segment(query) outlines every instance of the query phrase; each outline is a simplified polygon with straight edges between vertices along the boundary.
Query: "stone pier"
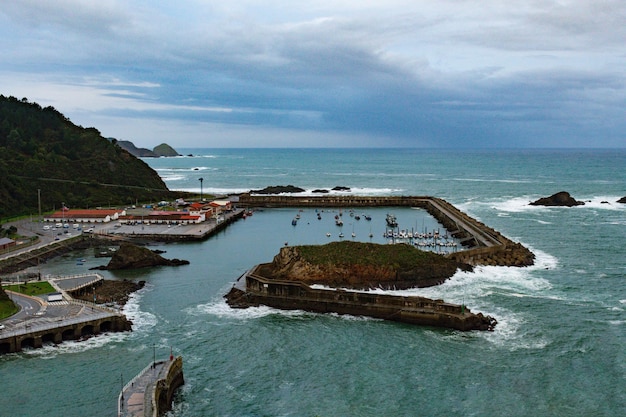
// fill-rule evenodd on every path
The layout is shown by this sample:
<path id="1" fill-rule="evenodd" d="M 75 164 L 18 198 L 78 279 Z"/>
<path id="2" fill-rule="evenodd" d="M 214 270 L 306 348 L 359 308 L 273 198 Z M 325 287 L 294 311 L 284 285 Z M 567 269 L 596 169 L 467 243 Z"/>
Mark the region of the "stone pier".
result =
<path id="1" fill-rule="evenodd" d="M 149 365 L 123 387 L 118 399 L 118 417 L 157 417 L 171 409 L 172 399 L 177 388 L 184 384 L 183 364 L 181 355 L 175 358 L 171 356 L 169 360 L 153 362 Z"/>

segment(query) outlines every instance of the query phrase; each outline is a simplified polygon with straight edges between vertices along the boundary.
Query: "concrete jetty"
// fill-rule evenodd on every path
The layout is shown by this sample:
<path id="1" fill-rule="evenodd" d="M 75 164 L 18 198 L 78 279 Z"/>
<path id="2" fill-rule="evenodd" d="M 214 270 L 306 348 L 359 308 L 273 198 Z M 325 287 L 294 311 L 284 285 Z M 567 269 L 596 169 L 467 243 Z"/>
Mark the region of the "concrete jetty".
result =
<path id="1" fill-rule="evenodd" d="M 154 361 L 145 368 L 123 387 L 118 398 L 118 417 L 157 417 L 171 409 L 172 399 L 175 392 L 184 382 L 182 356 L 175 357 L 171 356 L 169 360 Z"/>
<path id="2" fill-rule="evenodd" d="M 372 317 L 387 320 L 419 325 L 449 328 L 463 331 L 476 330 L 493 330 L 497 322 L 494 318 L 471 312 L 466 306 L 447 303 L 443 301 L 414 296 L 399 296 L 367 293 L 342 289 L 315 289 L 302 282 L 271 279 L 266 278 L 259 274 L 260 264 L 243 275 L 225 297 L 229 305 L 234 308 L 243 308 L 262 305 L 288 310 L 302 310 L 320 313 L 332 313 Z"/>

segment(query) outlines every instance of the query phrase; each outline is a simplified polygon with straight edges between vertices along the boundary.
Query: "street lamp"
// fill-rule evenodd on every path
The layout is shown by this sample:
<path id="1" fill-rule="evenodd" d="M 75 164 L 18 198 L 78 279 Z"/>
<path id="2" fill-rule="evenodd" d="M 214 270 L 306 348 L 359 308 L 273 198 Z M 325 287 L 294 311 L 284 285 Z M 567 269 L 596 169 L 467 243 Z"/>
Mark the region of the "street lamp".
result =
<path id="1" fill-rule="evenodd" d="M 201 188 L 200 197 L 200 201 L 203 201 L 203 178 L 201 178 L 203 177 L 199 178 Z"/>

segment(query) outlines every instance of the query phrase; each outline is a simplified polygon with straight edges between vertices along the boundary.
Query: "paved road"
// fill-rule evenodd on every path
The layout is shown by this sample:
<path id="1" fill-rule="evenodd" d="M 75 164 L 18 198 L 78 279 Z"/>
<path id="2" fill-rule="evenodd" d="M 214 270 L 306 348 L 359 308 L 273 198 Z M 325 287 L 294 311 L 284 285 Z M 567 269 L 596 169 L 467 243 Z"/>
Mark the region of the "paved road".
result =
<path id="1" fill-rule="evenodd" d="M 28 320 L 41 314 L 42 307 L 42 303 L 32 297 L 27 297 L 15 292 L 7 291 L 7 293 L 12 300 L 20 307 L 20 311 L 14 315 L 1 322 L 6 325 L 8 330 L 13 326 Z"/>

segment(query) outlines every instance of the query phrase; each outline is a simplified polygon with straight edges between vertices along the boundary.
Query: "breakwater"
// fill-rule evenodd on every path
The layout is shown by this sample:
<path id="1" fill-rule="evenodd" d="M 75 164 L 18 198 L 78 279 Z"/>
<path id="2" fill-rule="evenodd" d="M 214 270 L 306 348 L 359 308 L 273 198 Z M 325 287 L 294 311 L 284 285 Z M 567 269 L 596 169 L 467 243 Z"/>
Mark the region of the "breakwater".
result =
<path id="1" fill-rule="evenodd" d="M 467 307 L 421 297 L 397 296 L 350 291 L 341 289 L 314 289 L 302 282 L 268 279 L 258 274 L 262 265 L 257 265 L 254 269 L 242 275 L 225 298 L 230 306 L 236 308 L 246 308 L 252 306 L 265 305 L 280 309 L 313 311 L 311 312 L 345 314 L 359 316 L 367 316 L 381 319 L 420 325 L 449 328 L 463 331 L 476 330 L 492 330 L 497 322 L 493 317 L 472 313 Z"/>
<path id="2" fill-rule="evenodd" d="M 155 361 L 145 368 L 122 388 L 118 398 L 118 417 L 157 417 L 163 415 L 166 411 L 170 410 L 174 393 L 184 382 L 182 356 L 175 357 L 171 356 L 168 361 Z"/>
<path id="3" fill-rule="evenodd" d="M 446 228 L 448 233 L 461 241 L 463 250 L 445 255 L 458 261 L 473 265 L 524 266 L 528 266 L 534 264 L 534 254 L 522 245 L 512 241 L 490 227 L 482 223 L 463 212 L 448 202 L 440 198 L 424 196 L 303 196 L 258 195 L 242 194 L 237 205 L 250 208 L 261 207 L 273 208 L 284 207 L 304 207 L 315 208 L 336 207 L 343 208 L 366 207 L 417 207 L 425 210 Z"/>

